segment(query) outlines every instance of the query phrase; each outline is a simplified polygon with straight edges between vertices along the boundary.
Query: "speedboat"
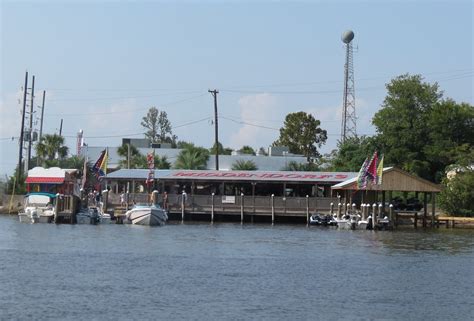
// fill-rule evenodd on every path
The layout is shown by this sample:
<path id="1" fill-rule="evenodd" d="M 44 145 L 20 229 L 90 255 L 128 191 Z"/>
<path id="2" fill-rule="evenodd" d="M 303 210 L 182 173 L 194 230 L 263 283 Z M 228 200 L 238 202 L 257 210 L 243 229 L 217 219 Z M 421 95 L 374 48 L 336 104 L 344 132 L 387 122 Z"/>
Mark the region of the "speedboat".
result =
<path id="1" fill-rule="evenodd" d="M 309 224 L 311 225 L 324 226 L 333 226 L 337 225 L 336 220 L 330 215 L 323 214 L 319 213 L 315 213 L 310 216 L 310 220 Z"/>
<path id="2" fill-rule="evenodd" d="M 76 220 L 77 224 L 90 224 L 94 225 L 99 224 L 107 224 L 111 223 L 111 218 L 110 214 L 104 213 L 101 209 L 100 207 L 90 206 L 88 208 L 84 208 L 79 211 L 76 215 Z"/>
<path id="3" fill-rule="evenodd" d="M 350 215 L 351 214 L 347 214 L 342 217 L 343 218 L 337 219 L 336 218 L 337 225 L 339 229 L 343 229 L 352 230 L 358 229 L 358 216 L 354 214 Z"/>
<path id="4" fill-rule="evenodd" d="M 55 210 L 53 205 L 53 201 L 56 196 L 55 194 L 39 192 L 34 193 L 30 193 L 25 196 L 23 211 L 18 213 L 19 221 L 29 223 L 50 223 L 54 220 Z"/>
<path id="5" fill-rule="evenodd" d="M 137 204 L 125 214 L 127 222 L 136 225 L 145 225 L 149 226 L 164 225 L 168 218 L 167 212 L 157 204 L 150 205 L 148 204 Z"/>
<path id="6" fill-rule="evenodd" d="M 91 207 L 84 208 L 79 211 L 76 215 L 76 223 L 79 224 L 90 224 L 95 225 L 100 223 L 100 216 L 97 207 Z"/>

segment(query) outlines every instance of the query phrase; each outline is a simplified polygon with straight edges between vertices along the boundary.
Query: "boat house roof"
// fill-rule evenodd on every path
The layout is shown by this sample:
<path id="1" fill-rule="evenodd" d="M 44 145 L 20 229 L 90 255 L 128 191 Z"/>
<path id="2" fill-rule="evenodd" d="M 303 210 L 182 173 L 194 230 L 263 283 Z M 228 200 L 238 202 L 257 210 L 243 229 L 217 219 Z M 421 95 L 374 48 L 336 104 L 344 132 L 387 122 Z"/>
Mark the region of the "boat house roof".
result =
<path id="1" fill-rule="evenodd" d="M 332 184 L 342 182 L 357 176 L 357 172 L 311 172 L 289 171 L 227 171 L 205 170 L 155 170 L 155 179 L 162 180 L 187 180 L 216 181 L 237 181 L 260 182 L 281 182 L 304 183 L 328 183 Z M 126 180 L 135 179 L 146 180 L 148 177 L 149 170 L 145 169 L 122 169 L 107 175 L 107 179 L 121 179 Z"/>
<path id="2" fill-rule="evenodd" d="M 352 177 L 352 178 L 332 186 L 332 190 L 357 190 L 380 191 L 395 191 L 418 192 L 434 192 L 436 193 L 441 192 L 441 187 L 438 185 L 402 170 L 394 167 L 388 167 L 383 169 L 382 180 L 382 185 L 377 185 L 371 184 L 362 190 L 357 187 L 357 177 Z"/>

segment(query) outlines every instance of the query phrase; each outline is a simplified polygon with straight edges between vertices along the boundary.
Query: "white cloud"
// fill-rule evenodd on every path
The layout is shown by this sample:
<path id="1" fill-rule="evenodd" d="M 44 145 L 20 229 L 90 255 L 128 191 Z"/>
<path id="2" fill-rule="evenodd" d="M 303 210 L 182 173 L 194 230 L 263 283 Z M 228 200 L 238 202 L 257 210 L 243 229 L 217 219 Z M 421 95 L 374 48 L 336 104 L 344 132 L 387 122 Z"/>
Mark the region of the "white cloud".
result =
<path id="1" fill-rule="evenodd" d="M 277 128 L 274 123 L 271 126 L 264 122 L 265 119 L 274 118 L 280 114 L 276 98 L 270 94 L 266 93 L 260 94 L 241 97 L 238 102 L 240 110 L 241 121 L 244 123 L 237 132 L 231 135 L 230 142 L 231 147 L 237 149 L 245 145 L 248 145 L 254 148 L 258 148 L 262 146 L 267 146 L 271 144 L 278 135 L 277 131 L 256 126 L 263 126 Z"/>

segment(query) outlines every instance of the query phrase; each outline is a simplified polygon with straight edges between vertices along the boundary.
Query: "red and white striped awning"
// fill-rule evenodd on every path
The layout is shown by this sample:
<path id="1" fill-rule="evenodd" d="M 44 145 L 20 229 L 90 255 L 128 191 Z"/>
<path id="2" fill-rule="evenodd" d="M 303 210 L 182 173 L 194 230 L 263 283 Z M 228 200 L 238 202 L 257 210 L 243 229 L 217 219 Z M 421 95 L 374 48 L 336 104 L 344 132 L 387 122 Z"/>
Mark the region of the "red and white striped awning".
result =
<path id="1" fill-rule="evenodd" d="M 64 183 L 65 178 L 63 177 L 27 177 L 25 181 L 26 183 L 49 184 L 60 184 Z"/>

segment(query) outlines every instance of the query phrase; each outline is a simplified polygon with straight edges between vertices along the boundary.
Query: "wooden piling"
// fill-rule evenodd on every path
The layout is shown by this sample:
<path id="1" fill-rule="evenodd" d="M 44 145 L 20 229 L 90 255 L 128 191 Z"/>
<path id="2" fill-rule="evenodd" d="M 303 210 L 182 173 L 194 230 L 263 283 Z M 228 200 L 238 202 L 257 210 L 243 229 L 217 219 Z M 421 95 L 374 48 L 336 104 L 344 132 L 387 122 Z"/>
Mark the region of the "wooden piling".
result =
<path id="1" fill-rule="evenodd" d="M 215 193 L 212 193 L 211 199 L 212 203 L 211 208 L 211 223 L 215 222 L 214 221 L 214 201 Z"/>
<path id="2" fill-rule="evenodd" d="M 272 224 L 274 224 L 275 220 L 275 215 L 274 200 L 274 194 L 272 194 L 271 197 L 271 212 L 272 216 L 271 221 L 272 219 Z"/>
<path id="3" fill-rule="evenodd" d="M 374 231 L 377 227 L 377 206 L 374 202 L 372 205 L 372 224 Z"/>
<path id="4" fill-rule="evenodd" d="M 342 204 L 340 203 L 338 203 L 338 209 L 337 218 L 340 219 L 341 217 Z"/>
<path id="5" fill-rule="evenodd" d="M 333 216 L 334 212 L 334 204 L 332 201 L 330 204 L 330 215 Z"/>
<path id="6" fill-rule="evenodd" d="M 241 203 L 240 201 L 241 205 L 241 224 L 243 224 L 244 220 L 244 195 L 245 194 L 241 193 Z"/>
<path id="7" fill-rule="evenodd" d="M 415 212 L 414 215 L 414 226 L 415 230 L 417 228 L 418 218 L 418 212 Z"/>
<path id="8" fill-rule="evenodd" d="M 181 216 L 182 222 L 184 222 L 185 212 L 185 197 L 186 195 L 183 191 L 181 201 Z"/>
<path id="9" fill-rule="evenodd" d="M 309 226 L 310 221 L 309 206 L 309 195 L 306 195 L 306 213 L 307 223 Z"/>

